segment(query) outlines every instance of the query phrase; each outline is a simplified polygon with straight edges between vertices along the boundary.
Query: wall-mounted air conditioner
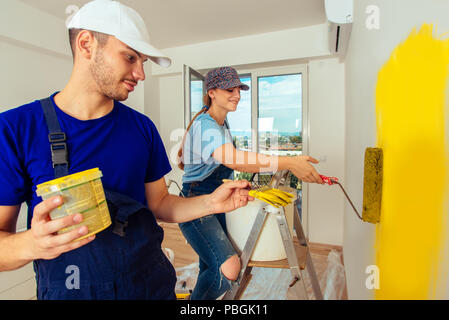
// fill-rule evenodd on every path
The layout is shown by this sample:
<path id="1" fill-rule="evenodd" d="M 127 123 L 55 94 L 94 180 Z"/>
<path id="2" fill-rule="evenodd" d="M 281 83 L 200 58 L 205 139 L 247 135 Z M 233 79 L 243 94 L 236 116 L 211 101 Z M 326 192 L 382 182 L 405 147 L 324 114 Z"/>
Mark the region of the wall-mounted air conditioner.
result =
<path id="1" fill-rule="evenodd" d="M 325 0 L 325 8 L 329 29 L 329 51 L 333 54 L 337 54 L 341 57 L 344 57 L 348 46 L 352 28 L 353 20 L 353 0 Z"/>

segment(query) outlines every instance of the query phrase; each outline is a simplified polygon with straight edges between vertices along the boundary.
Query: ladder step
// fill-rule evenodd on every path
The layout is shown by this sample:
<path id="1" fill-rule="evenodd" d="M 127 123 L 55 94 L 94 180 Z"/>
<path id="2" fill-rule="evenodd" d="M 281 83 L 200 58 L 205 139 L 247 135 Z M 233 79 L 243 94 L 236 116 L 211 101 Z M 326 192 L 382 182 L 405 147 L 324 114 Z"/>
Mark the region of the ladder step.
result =
<path id="1" fill-rule="evenodd" d="M 290 267 L 287 259 L 282 259 L 284 260 L 270 261 L 255 261 L 251 260 L 248 262 L 248 266 L 251 267 L 274 268 L 282 268 L 289 269 Z M 302 246 L 298 244 L 294 246 L 298 260 L 300 269 L 304 271 L 306 264 L 306 260 L 308 249 L 306 246 Z"/>

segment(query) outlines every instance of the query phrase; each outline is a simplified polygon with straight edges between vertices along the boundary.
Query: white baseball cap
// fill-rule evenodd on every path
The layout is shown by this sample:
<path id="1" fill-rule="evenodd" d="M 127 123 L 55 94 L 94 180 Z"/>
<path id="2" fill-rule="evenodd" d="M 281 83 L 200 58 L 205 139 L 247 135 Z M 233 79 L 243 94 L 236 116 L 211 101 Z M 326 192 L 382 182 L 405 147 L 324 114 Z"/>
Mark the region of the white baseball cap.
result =
<path id="1" fill-rule="evenodd" d="M 145 24 L 141 16 L 133 9 L 122 4 L 117 1 L 105 0 L 94 0 L 84 5 L 73 17 L 67 25 L 67 29 L 81 29 L 98 32 L 114 36 L 121 41 L 133 49 L 149 57 L 149 59 L 163 67 L 169 67 L 171 64 L 171 59 L 166 56 L 156 48 L 150 44 L 150 38 Z"/>

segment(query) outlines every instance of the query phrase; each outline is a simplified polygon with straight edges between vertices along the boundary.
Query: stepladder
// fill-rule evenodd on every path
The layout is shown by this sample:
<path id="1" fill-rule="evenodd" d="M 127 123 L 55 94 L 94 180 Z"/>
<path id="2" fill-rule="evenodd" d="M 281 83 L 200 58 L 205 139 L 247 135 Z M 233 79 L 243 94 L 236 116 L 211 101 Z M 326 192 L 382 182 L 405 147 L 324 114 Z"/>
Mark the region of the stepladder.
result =
<path id="1" fill-rule="evenodd" d="M 235 300 L 240 299 L 250 282 L 253 268 L 282 268 L 290 270 L 291 280 L 286 289 L 290 289 L 296 299 L 303 300 L 313 299 L 322 300 L 323 297 L 312 259 L 308 242 L 303 229 L 299 213 L 298 206 L 294 202 L 293 209 L 293 216 L 294 234 L 296 234 L 296 240 L 290 231 L 284 207 L 276 208 L 268 204 L 261 207 L 257 214 L 248 237 L 242 251 L 240 256 L 241 264 L 241 270 L 237 280 L 233 282 L 231 287 L 224 296 L 222 300 Z M 255 261 L 251 260 L 256 245 L 268 215 L 274 215 L 279 229 L 285 251 L 286 259 L 274 261 Z M 278 187 L 282 181 L 286 179 L 288 172 L 282 171 L 276 173 L 270 183 L 270 187 Z"/>

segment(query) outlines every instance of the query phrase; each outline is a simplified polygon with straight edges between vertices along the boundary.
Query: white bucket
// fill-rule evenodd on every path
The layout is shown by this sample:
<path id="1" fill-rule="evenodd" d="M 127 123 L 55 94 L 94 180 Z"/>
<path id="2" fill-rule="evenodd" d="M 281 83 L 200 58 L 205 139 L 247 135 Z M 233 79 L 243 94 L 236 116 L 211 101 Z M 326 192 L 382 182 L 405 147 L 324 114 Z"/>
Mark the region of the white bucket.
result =
<path id="1" fill-rule="evenodd" d="M 256 261 L 273 261 L 286 259 L 286 255 L 283 243 L 276 218 L 274 213 L 283 209 L 271 206 L 260 200 L 256 199 L 253 202 L 249 202 L 247 206 L 235 210 L 226 214 L 226 221 L 228 234 L 229 238 L 236 249 L 241 253 L 246 243 L 255 220 L 260 208 L 267 206 L 268 212 L 263 228 L 252 255 L 251 260 Z M 293 223 L 293 203 L 285 207 L 286 216 L 290 231 L 292 235 Z M 280 189 L 291 193 L 295 196 L 292 200 L 296 199 L 296 192 L 292 188 L 281 187 Z"/>

